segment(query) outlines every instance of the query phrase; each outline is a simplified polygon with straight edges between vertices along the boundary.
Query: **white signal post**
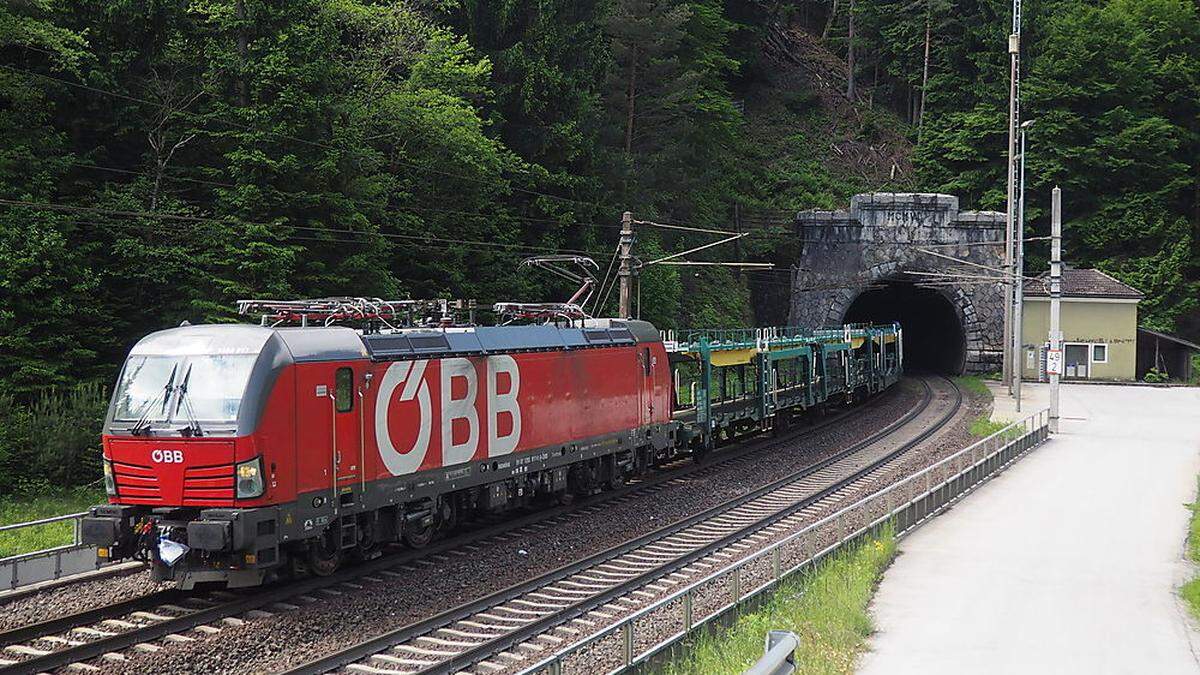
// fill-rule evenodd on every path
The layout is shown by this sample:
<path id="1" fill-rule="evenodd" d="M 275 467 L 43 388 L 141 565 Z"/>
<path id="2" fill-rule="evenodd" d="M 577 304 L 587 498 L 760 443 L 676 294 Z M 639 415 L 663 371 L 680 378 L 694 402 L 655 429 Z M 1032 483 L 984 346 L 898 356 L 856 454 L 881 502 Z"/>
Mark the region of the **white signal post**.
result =
<path id="1" fill-rule="evenodd" d="M 1050 382 L 1049 431 L 1056 434 L 1059 430 L 1059 380 L 1063 365 L 1062 346 L 1062 333 L 1060 327 L 1061 282 L 1062 272 L 1061 237 L 1061 189 L 1056 186 L 1052 192 L 1050 280 L 1050 290 L 1049 349 L 1047 357 L 1047 369 Z"/>

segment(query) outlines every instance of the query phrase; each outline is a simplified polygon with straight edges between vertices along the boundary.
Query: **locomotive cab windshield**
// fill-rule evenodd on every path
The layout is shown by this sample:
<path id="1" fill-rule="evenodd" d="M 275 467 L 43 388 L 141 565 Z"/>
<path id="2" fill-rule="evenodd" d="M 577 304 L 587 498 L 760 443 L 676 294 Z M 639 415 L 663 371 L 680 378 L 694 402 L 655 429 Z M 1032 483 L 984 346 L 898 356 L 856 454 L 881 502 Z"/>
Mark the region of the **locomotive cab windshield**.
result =
<path id="1" fill-rule="evenodd" d="M 232 325 L 182 327 L 152 334 L 136 345 L 125 362 L 111 402 L 108 427 L 111 434 L 141 436 L 235 436 L 250 411 L 251 403 L 261 391 L 270 363 L 259 363 L 271 340 L 272 331 L 252 326 Z"/>
<path id="2" fill-rule="evenodd" d="M 205 422 L 226 425 L 236 422 L 245 389 L 257 355 L 241 354 L 197 354 L 193 355 L 137 355 L 130 358 L 117 388 L 114 400 L 114 421 L 149 424 L 184 422 L 199 435 Z M 135 426 L 132 430 L 139 431 L 141 427 Z"/>

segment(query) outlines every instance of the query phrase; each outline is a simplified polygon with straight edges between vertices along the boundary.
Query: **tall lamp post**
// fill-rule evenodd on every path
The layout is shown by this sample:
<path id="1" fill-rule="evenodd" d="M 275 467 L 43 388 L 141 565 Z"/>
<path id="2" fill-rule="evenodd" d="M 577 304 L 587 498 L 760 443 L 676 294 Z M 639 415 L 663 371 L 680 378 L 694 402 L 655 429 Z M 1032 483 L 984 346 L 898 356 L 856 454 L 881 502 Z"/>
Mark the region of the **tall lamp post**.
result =
<path id="1" fill-rule="evenodd" d="M 1022 373 L 1024 365 L 1024 346 L 1022 330 L 1023 314 L 1023 289 L 1024 269 L 1023 264 L 1026 146 L 1027 131 L 1036 121 L 1031 119 L 1020 123 L 1019 134 L 1020 153 L 1019 158 L 1019 183 L 1017 216 L 1014 228 L 1015 244 L 1013 289 L 1014 294 L 1013 351 L 1014 357 L 1013 380 L 1012 385 L 1016 411 L 1021 412 L 1021 393 Z"/>

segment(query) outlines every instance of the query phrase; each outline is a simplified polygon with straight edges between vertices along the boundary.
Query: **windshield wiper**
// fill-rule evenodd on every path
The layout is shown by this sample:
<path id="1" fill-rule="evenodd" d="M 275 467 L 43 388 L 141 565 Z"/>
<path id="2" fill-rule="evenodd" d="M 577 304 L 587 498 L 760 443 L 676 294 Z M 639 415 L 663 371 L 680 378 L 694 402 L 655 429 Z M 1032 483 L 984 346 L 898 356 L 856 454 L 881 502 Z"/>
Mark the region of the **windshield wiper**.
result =
<path id="1" fill-rule="evenodd" d="M 142 407 L 138 419 L 134 425 L 129 431 L 131 434 L 136 436 L 148 430 L 150 423 L 149 417 L 152 407 L 161 400 L 160 415 L 165 412 L 169 402 L 170 394 L 173 390 L 173 384 L 178 365 L 176 362 L 161 393 L 153 399 L 146 402 Z"/>
<path id="2" fill-rule="evenodd" d="M 198 437 L 203 435 L 202 429 L 191 405 L 187 387 L 192 369 L 192 364 L 189 364 L 188 368 L 182 381 L 176 388 L 178 392 L 175 413 L 178 414 L 181 405 L 188 418 L 188 425 L 187 429 L 190 433 L 185 435 Z"/>

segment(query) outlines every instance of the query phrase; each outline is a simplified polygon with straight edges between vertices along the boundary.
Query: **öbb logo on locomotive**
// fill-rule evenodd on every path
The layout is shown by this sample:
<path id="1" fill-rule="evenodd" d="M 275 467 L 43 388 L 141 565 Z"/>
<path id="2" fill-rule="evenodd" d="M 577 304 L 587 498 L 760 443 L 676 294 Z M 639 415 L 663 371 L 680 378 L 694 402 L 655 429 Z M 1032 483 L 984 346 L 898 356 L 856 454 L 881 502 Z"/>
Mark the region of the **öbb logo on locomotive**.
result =
<path id="1" fill-rule="evenodd" d="M 157 448 L 152 451 L 151 456 L 152 461 L 156 463 L 173 463 L 180 464 L 184 462 L 184 455 L 182 450 L 160 449 Z"/>
<path id="2" fill-rule="evenodd" d="M 392 475 L 399 476 L 417 471 L 426 460 L 434 427 L 439 431 L 442 467 L 470 461 L 480 455 L 479 440 L 486 434 L 486 457 L 495 457 L 512 453 L 520 442 L 522 423 L 521 408 L 519 403 L 520 369 L 516 360 L 507 354 L 483 358 L 486 403 L 482 423 L 477 404 L 480 374 L 472 360 L 464 358 L 445 358 L 432 362 L 439 375 L 433 376 L 438 384 L 440 417 L 437 424 L 433 424 L 433 406 L 429 383 L 430 360 L 403 361 L 391 364 L 385 372 L 378 389 L 375 418 L 375 434 L 381 460 Z M 406 438 L 399 442 L 392 432 L 392 407 L 414 402 L 419 408 L 419 423 L 412 434 L 396 434 Z M 400 419 L 412 417 L 397 415 Z"/>
<path id="3" fill-rule="evenodd" d="M 174 581 L 183 588 L 215 580 L 231 587 L 260 584 L 285 572 L 329 574 L 347 557 L 372 557 L 381 546 L 398 541 L 417 548 L 474 516 L 533 505 L 538 498 L 567 500 L 615 486 L 681 454 L 705 455 L 720 440 L 787 424 L 780 417 L 878 392 L 899 380 L 903 338 L 898 326 L 854 326 L 812 334 L 747 329 L 744 339 L 674 340 L 668 345 L 647 321 L 564 315 L 558 305 L 524 312 L 519 322 L 485 326 L 399 310 L 414 304 L 341 298 L 297 301 L 248 301 L 262 313 L 261 324 L 187 325 L 150 334 L 132 348 L 114 390 L 102 439 L 107 504 L 92 507 L 82 523 L 82 539 L 108 561 L 134 558 L 149 562 L 156 579 Z"/>

